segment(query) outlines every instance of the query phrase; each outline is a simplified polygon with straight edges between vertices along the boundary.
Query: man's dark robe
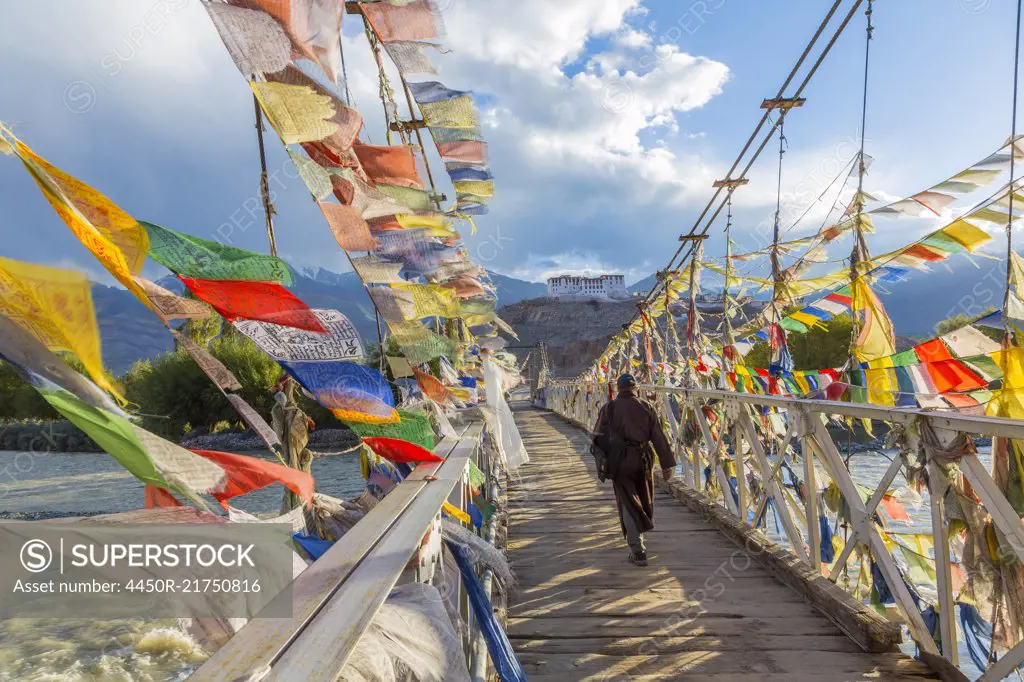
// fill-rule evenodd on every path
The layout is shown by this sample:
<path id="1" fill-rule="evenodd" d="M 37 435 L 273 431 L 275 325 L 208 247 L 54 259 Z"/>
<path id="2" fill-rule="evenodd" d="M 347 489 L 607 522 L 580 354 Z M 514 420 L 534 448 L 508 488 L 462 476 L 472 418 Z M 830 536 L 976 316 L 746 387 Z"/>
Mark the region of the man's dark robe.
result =
<path id="1" fill-rule="evenodd" d="M 626 508 L 633 517 L 640 532 L 644 533 L 653 529 L 653 500 L 654 496 L 653 459 L 650 450 L 652 444 L 662 469 L 675 468 L 676 462 L 659 420 L 653 407 L 648 403 L 635 397 L 631 392 L 620 392 L 614 402 L 613 427 L 627 443 L 626 455 L 613 482 L 623 534 L 627 535 L 622 519 L 622 508 Z M 609 403 L 601 409 L 594 430 L 599 433 L 604 431 Z"/>

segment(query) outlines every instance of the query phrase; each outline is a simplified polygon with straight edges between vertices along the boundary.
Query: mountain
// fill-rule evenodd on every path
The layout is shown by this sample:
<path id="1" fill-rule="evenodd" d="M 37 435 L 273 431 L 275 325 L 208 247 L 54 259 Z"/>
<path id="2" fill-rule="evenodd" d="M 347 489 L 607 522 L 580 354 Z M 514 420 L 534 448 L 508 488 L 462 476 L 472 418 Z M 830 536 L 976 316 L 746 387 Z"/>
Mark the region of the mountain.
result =
<path id="1" fill-rule="evenodd" d="M 965 258 L 951 259 L 948 268 L 942 264 L 935 264 L 930 272 L 913 271 L 906 281 L 875 287 L 898 335 L 929 337 L 933 335 L 935 324 L 958 313 L 972 318 L 992 309 L 1001 309 L 1005 288 L 1005 258 L 997 260 L 977 259 L 974 263 Z"/>
<path id="2" fill-rule="evenodd" d="M 496 285 L 499 305 L 510 305 L 525 300 L 546 296 L 547 289 L 546 284 L 525 281 L 491 271 L 487 271 L 492 282 Z"/>
<path id="3" fill-rule="evenodd" d="M 125 289 L 92 283 L 92 293 L 101 335 L 103 360 L 115 375 L 127 371 L 136 360 L 154 357 L 173 350 L 173 340 L 156 316 Z M 293 268 L 293 286 L 289 289 L 311 308 L 337 309 L 346 315 L 356 327 L 365 343 L 377 342 L 377 330 L 374 308 L 363 285 L 354 272 L 338 273 L 322 268 Z M 513 303 L 543 295 L 546 290 L 545 285 L 525 281 L 495 273 L 489 273 L 496 287 L 500 303 Z M 156 282 L 175 293 L 181 294 L 185 287 L 176 277 L 169 275 Z"/>
<path id="4" fill-rule="evenodd" d="M 652 274 L 647 277 L 643 278 L 627 288 L 627 291 L 631 293 L 648 292 L 655 287 L 657 280 L 656 274 Z"/>

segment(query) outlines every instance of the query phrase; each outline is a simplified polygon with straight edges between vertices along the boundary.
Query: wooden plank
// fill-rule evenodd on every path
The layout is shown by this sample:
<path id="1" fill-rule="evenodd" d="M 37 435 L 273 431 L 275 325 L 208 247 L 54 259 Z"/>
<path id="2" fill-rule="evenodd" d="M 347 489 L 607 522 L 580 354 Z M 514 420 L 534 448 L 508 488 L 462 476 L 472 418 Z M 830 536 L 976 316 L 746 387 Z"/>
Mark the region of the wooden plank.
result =
<path id="1" fill-rule="evenodd" d="M 703 495 L 686 489 L 671 480 L 667 485 L 678 498 L 689 506 L 697 509 L 728 537 L 741 546 L 775 578 L 804 596 L 823 614 L 866 651 L 887 651 L 902 641 L 900 624 L 889 622 L 819 574 L 812 571 L 794 555 L 780 547 L 758 531 L 742 525 Z"/>
<path id="2" fill-rule="evenodd" d="M 598 617 L 586 616 L 571 618 L 555 615 L 524 618 L 509 618 L 507 625 L 508 636 L 513 639 L 554 639 L 560 637 L 578 638 L 582 637 L 609 638 L 664 635 L 687 636 L 741 637 L 751 634 L 763 634 L 784 633 L 789 635 L 830 636 L 842 634 L 840 630 L 822 619 L 819 615 L 797 616 L 774 616 L 766 614 L 748 618 L 734 618 L 705 615 L 695 619 L 667 618 L 657 616 Z"/>
<path id="3" fill-rule="evenodd" d="M 841 634 L 826 636 L 801 636 L 746 633 L 743 637 L 685 636 L 663 636 L 653 639 L 659 654 L 667 654 L 687 652 L 755 652 L 759 655 L 765 652 L 783 651 L 800 652 L 810 649 L 827 652 L 859 653 L 860 649 L 848 638 Z M 629 656 L 650 649 L 652 645 L 652 637 L 646 636 L 596 639 L 592 637 L 581 638 L 535 639 L 516 643 L 516 650 L 521 653 L 563 654 L 567 653 L 582 654 L 588 653 L 618 656 Z"/>
<path id="4" fill-rule="evenodd" d="M 342 582 L 346 580 L 362 559 L 388 532 L 426 485 L 421 472 L 400 484 L 321 557 L 298 576 L 291 585 L 290 606 L 291 618 L 253 618 L 189 678 L 195 682 L 218 682 L 225 679 L 242 679 L 265 674 L 298 632 L 302 630 L 332 597 Z M 454 439 L 444 439 L 433 449 L 436 454 L 447 457 L 459 442 Z M 265 608 L 272 613 L 281 613 L 275 607 L 276 598 Z"/>
<path id="5" fill-rule="evenodd" d="M 591 674 L 585 673 L 575 673 L 570 679 L 574 682 L 665 682 L 669 680 L 684 680 L 688 682 L 751 682 L 752 678 L 757 682 L 877 682 L 881 679 L 880 674 L 869 670 L 862 673 L 848 672 L 829 673 L 820 671 L 793 673 L 772 673 L 758 672 L 755 676 L 745 673 L 712 673 L 688 672 L 683 678 L 664 674 L 651 675 L 631 673 L 599 672 Z M 925 679 L 932 679 L 924 671 L 915 673 L 888 674 L 884 677 L 885 682 L 920 682 Z M 530 682 L 566 682 L 567 678 L 559 674 L 552 675 L 531 673 L 529 677 Z"/>
<path id="6" fill-rule="evenodd" d="M 626 562 L 627 547 L 619 529 L 610 486 L 596 486 L 585 440 L 571 438 L 574 430 L 554 415 L 526 411 L 515 415 L 531 457 L 529 486 L 509 491 L 522 497 L 510 516 L 509 558 L 520 587 L 510 597 L 508 632 L 532 682 L 572 681 L 629 682 L 675 679 L 770 682 L 824 680 L 919 680 L 932 675 L 926 667 L 901 654 L 864 654 L 861 649 L 889 650 L 899 639 L 900 625 L 886 621 L 759 533 L 744 527 L 726 508 L 688 487 L 680 477 L 656 494 L 655 530 L 646 535 L 650 567 L 639 569 Z M 824 616 L 830 599 L 840 616 Z M 540 450 L 530 447 L 534 441 L 546 443 Z M 731 531 L 720 527 L 728 519 Z"/>
<path id="7" fill-rule="evenodd" d="M 418 546 L 421 539 L 453 489 L 462 479 L 473 451 L 477 448 L 482 425 L 477 422 L 469 428 L 444 462 L 430 467 L 434 472 L 429 474 L 423 464 L 416 469 L 431 478 L 382 540 L 376 545 L 301 633 L 294 643 L 283 652 L 265 680 L 284 682 L 294 680 L 313 682 L 334 682 L 361 635 L 386 598 Z"/>
<path id="8" fill-rule="evenodd" d="M 607 680 L 629 680 L 634 675 L 661 675 L 664 680 L 691 680 L 694 673 L 728 673 L 754 675 L 771 672 L 813 676 L 824 671 L 857 673 L 874 672 L 875 679 L 890 680 L 889 674 L 930 675 L 927 667 L 905 655 L 884 653 L 876 654 L 805 651 L 797 655 L 793 651 L 763 652 L 756 656 L 723 655 L 713 651 L 641 655 L 625 657 L 596 654 L 561 654 L 525 653 L 519 657 L 532 681 L 535 675 L 563 675 L 562 680 L 578 680 L 587 675 L 605 675 Z M 653 646 L 645 650 L 658 652 Z"/>

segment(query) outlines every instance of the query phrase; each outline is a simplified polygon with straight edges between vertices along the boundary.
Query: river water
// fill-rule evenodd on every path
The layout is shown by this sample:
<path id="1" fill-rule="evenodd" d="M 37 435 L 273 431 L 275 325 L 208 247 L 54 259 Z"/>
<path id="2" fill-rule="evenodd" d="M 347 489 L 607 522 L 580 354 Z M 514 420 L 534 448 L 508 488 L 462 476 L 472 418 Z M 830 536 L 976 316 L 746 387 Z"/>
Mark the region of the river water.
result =
<path id="1" fill-rule="evenodd" d="M 91 619 L 17 619 L 0 620 L 0 682 L 167 682 L 183 680 L 207 657 L 198 644 L 172 619 L 153 620 L 129 619 L 102 621 Z M 32 518 L 118 512 L 143 508 L 145 487 L 107 454 L 65 453 L 35 454 L 0 451 L 0 518 Z M 319 457 L 314 460 L 312 469 L 318 491 L 335 497 L 353 498 L 364 488 L 357 453 Z M 232 500 L 232 506 L 254 513 L 276 512 L 281 504 L 284 488 L 277 484 Z M 272 459 L 272 454 L 244 453 Z M 211 500 L 211 510 L 219 507 Z"/>
<path id="2" fill-rule="evenodd" d="M 206 656 L 197 643 L 172 620 L 13 619 L 0 622 L 0 682 L 168 682 L 185 679 Z M 0 517 L 32 518 L 118 512 L 142 508 L 145 488 L 107 454 L 42 454 L 0 452 Z M 319 457 L 312 463 L 318 491 L 337 497 L 352 498 L 364 487 L 356 454 Z M 854 453 L 850 465 L 855 481 L 873 491 L 896 452 Z M 931 532 L 928 501 L 909 492 L 901 474 L 894 482 L 912 519 L 909 524 L 894 524 L 893 531 Z M 277 511 L 284 488 L 278 484 L 233 500 L 232 505 L 255 514 Z M 768 534 L 785 546 L 788 542 L 776 532 L 770 515 L 767 524 Z M 961 647 L 961 660 L 970 671 L 968 653 Z M 980 456 L 989 465 L 987 447 Z M 828 479 L 819 469 L 819 483 Z M 912 644 L 904 649 L 913 654 Z"/>

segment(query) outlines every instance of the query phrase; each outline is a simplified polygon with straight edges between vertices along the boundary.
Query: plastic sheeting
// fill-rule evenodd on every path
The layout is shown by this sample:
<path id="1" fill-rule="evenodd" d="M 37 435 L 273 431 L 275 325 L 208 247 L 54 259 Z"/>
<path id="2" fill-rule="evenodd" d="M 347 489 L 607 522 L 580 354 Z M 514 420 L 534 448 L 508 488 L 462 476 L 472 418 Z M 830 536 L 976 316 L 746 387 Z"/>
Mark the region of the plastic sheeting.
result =
<path id="1" fill-rule="evenodd" d="M 530 460 L 523 443 L 510 409 L 504 397 L 504 390 L 503 371 L 489 358 L 485 358 L 483 364 L 487 403 L 494 409 L 494 417 L 492 427 L 500 453 L 510 471 L 518 468 Z"/>
<path id="2" fill-rule="evenodd" d="M 487 645 L 491 660 L 502 682 L 527 682 L 526 672 L 518 660 L 507 636 L 496 619 L 492 605 L 478 578 L 468 551 L 458 544 L 448 541 L 447 545 L 457 561 L 472 608 Z"/>
<path id="3" fill-rule="evenodd" d="M 339 677 L 340 682 L 466 682 L 470 680 L 460 639 L 444 606 L 444 598 L 438 589 L 422 583 L 410 583 L 395 588 L 361 637 Z"/>

